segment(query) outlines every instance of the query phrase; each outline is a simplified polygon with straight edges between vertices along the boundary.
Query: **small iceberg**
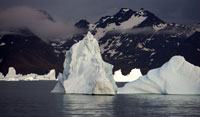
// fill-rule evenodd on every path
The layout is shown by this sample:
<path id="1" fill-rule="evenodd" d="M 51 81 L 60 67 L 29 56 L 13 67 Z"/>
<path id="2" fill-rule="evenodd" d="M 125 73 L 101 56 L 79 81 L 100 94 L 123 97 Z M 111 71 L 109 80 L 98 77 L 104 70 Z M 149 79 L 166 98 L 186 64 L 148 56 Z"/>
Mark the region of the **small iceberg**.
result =
<path id="1" fill-rule="evenodd" d="M 118 89 L 118 94 L 127 94 L 146 93 L 165 94 L 200 94 L 200 68 L 196 66 L 193 65 L 185 60 L 184 57 L 180 56 L 174 56 L 166 63 L 161 67 L 156 69 L 150 70 L 147 74 L 147 75 L 139 77 L 140 78 L 136 80 L 126 84 L 125 85 L 124 87 Z"/>
<path id="2" fill-rule="evenodd" d="M 130 82 L 136 80 L 141 76 L 142 76 L 140 69 L 132 69 L 130 73 L 128 75 L 124 76 L 121 71 L 122 70 L 115 71 L 113 76 L 115 81 L 118 82 Z"/>
<path id="3" fill-rule="evenodd" d="M 112 70 L 113 66 L 111 64 L 104 62 L 101 56 L 99 47 L 98 42 L 89 31 L 87 35 L 83 40 L 82 40 L 72 46 L 69 51 L 66 52 L 66 57 L 64 63 L 64 70 L 62 74 L 59 74 L 58 78 L 58 82 L 52 92 L 57 93 L 64 93 L 83 94 L 109 94 L 113 95 L 117 93 L 117 87 L 113 78 L 112 74 Z"/>

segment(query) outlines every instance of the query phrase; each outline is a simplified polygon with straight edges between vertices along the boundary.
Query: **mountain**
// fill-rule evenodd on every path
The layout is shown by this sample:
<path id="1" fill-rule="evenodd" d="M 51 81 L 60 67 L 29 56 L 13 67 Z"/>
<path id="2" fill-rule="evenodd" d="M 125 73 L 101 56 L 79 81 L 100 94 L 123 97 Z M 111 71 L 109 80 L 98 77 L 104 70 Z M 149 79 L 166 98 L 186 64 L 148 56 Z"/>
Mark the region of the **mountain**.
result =
<path id="1" fill-rule="evenodd" d="M 168 61 L 173 55 L 181 55 L 192 64 L 200 66 L 198 62 L 200 58 L 199 53 L 199 40 L 200 24 L 184 25 L 173 23 L 167 23 L 148 10 L 142 9 L 136 11 L 126 8 L 121 8 L 116 14 L 102 17 L 96 23 L 91 23 L 86 20 L 81 20 L 74 25 L 77 28 L 81 30 L 80 32 L 75 34 L 71 37 L 67 37 L 63 40 L 56 39 L 52 39 L 47 43 L 43 42 L 39 37 L 28 29 L 14 29 L 0 33 L 0 43 L 0 52 L 4 54 L 0 54 L 0 72 L 6 73 L 9 66 L 13 66 L 21 73 L 26 73 L 35 72 L 39 74 L 46 72 L 54 67 L 58 73 L 64 69 L 62 65 L 66 51 L 69 50 L 72 45 L 83 39 L 89 30 L 99 42 L 101 53 L 103 60 L 115 66 L 113 71 L 121 69 L 123 75 L 129 74 L 132 68 L 137 68 L 141 69 L 142 73 L 145 74 L 151 69 L 161 67 L 161 65 Z M 46 11 L 40 11 L 46 18 L 52 22 L 56 22 Z M 7 63 L 4 63 L 6 59 Z"/>
<path id="2" fill-rule="evenodd" d="M 49 45 L 33 34 L 31 35 L 27 35 L 24 33 L 16 33 L 6 32 L 8 33 L 1 34 L 0 43 L 0 71 L 5 74 L 6 74 L 9 67 L 11 66 L 16 68 L 17 72 L 21 73 L 22 74 L 34 73 L 43 74 L 47 73 L 52 69 L 56 69 L 57 72 L 62 71 L 62 68 L 63 58 L 58 56 L 56 54 L 53 47 Z"/>
<path id="3" fill-rule="evenodd" d="M 200 66 L 200 61 L 199 63 L 200 55 L 200 32 L 195 32 L 195 33 L 185 40 L 182 44 L 180 48 L 181 48 L 180 51 L 180 55 L 184 56 L 186 60 L 193 63 L 194 65 L 199 66 Z"/>
<path id="4" fill-rule="evenodd" d="M 138 11 L 134 11 L 130 9 L 126 8 L 122 8 L 121 10 L 114 15 L 112 16 L 108 16 L 102 17 L 99 21 L 94 24 L 96 28 L 104 28 L 109 27 L 109 25 L 113 23 L 113 28 L 117 29 L 118 28 L 125 29 L 137 27 L 146 27 L 155 25 L 164 24 L 164 21 L 163 21 L 157 17 L 152 13 L 146 10 L 142 9 Z"/>
<path id="5" fill-rule="evenodd" d="M 33 33 L 31 29 L 28 27 L 11 27 L 5 30 L 1 29 L 0 32 L 0 70 L 3 74 L 7 74 L 9 66 L 10 67 L 14 67 L 18 73 L 23 74 L 35 73 L 40 74 L 44 74 L 48 73 L 51 69 L 56 69 L 57 73 L 62 71 L 62 64 L 64 60 L 64 55 L 58 55 L 54 48 L 47 42 L 46 42 L 37 35 Z M 55 21 L 48 12 L 42 10 L 38 10 L 44 18 L 40 20 L 48 20 L 51 22 L 55 22 Z"/>
<path id="6" fill-rule="evenodd" d="M 188 26 L 174 23 L 167 23 L 165 22 L 149 11 L 144 9 L 140 9 L 139 11 L 134 11 L 127 8 L 123 8 L 118 12 L 112 16 L 105 16 L 99 19 L 96 23 L 92 24 L 85 20 L 80 20 L 75 26 L 82 29 L 86 31 L 88 30 L 92 32 L 98 40 L 100 47 L 102 56 L 105 61 L 114 65 L 114 71 L 119 70 L 117 69 L 122 69 L 122 74 L 126 75 L 134 68 L 140 68 L 144 74 L 150 69 L 159 67 L 170 59 L 173 55 L 180 55 L 180 54 L 184 56 L 181 51 L 185 51 L 187 49 L 182 46 L 188 43 L 186 40 L 190 40 L 190 36 L 192 36 L 196 31 L 200 29 L 200 25 L 196 24 Z M 74 42 L 80 40 L 77 38 L 72 38 L 72 40 L 64 44 L 74 41 Z M 188 61 L 195 64 L 194 58 L 190 57 L 192 59 Z M 192 45 L 190 44 L 187 46 L 192 47 Z"/>

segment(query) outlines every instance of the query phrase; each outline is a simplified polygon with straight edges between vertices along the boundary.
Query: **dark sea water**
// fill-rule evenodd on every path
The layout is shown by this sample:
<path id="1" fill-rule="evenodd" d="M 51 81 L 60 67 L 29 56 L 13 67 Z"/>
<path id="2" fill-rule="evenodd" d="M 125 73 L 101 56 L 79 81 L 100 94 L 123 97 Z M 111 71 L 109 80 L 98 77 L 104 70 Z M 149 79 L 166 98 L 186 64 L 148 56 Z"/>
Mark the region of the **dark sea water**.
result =
<path id="1" fill-rule="evenodd" d="M 188 95 L 190 96 L 182 95 L 154 95 L 150 94 L 142 95 L 127 95 L 105 96 L 77 95 L 61 94 L 53 94 L 49 92 L 54 86 L 56 82 L 54 81 L 28 82 L 0 82 L 0 117 L 61 117 L 80 116 L 84 116 L 88 117 L 90 116 L 105 117 L 109 116 L 110 117 L 121 117 L 132 116 L 130 117 L 139 116 L 160 116 L 200 116 L 200 96 Z"/>

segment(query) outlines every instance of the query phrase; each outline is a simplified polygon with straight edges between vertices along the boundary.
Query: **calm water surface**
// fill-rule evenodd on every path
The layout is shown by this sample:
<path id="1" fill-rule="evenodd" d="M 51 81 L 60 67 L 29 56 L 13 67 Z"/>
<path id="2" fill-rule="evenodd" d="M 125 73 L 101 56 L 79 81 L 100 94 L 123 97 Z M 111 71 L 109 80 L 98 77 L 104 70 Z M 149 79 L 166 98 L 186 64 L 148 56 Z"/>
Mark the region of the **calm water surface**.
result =
<path id="1" fill-rule="evenodd" d="M 188 95 L 190 96 L 182 95 L 154 95 L 150 94 L 142 95 L 127 95 L 105 96 L 77 95 L 59 94 L 53 94 L 49 92 L 54 86 L 56 82 L 48 81 L 43 81 L 41 82 L 0 82 L 0 117 L 59 117 L 82 116 L 96 116 L 101 117 L 112 116 L 116 117 L 135 116 L 196 116 L 200 116 L 200 96 L 196 96 Z"/>

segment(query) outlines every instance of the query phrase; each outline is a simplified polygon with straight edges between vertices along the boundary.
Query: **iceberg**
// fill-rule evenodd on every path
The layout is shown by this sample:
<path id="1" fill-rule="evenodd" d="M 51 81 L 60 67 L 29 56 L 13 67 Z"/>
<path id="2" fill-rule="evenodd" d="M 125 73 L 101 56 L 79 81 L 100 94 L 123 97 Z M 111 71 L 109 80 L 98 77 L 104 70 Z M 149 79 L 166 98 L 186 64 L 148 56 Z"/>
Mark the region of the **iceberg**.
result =
<path id="1" fill-rule="evenodd" d="M 16 74 L 16 71 L 14 67 L 9 67 L 8 72 L 5 77 L 4 77 L 2 73 L 0 73 L 0 80 L 7 81 L 32 81 L 47 80 L 56 80 L 56 76 L 55 78 L 56 73 L 54 69 L 53 70 L 49 70 L 51 71 L 47 74 L 45 75 L 40 75 L 32 73 L 25 75 L 20 74 Z"/>
<path id="2" fill-rule="evenodd" d="M 145 76 L 141 76 L 139 79 L 132 82 L 128 83 L 123 87 L 118 89 L 118 94 L 126 94 L 145 93 L 165 94 L 200 94 L 200 68 L 196 66 L 193 65 L 185 60 L 184 57 L 180 56 L 174 56 L 166 63 L 161 67 L 156 69 L 150 70 Z"/>
<path id="3" fill-rule="evenodd" d="M 17 77 L 18 78 L 23 76 L 20 74 L 16 74 L 16 69 L 15 71 L 14 67 L 9 67 L 8 72 L 5 77 L 4 79 L 10 81 L 18 81 Z"/>
<path id="4" fill-rule="evenodd" d="M 53 70 L 49 70 L 51 71 L 46 75 L 44 77 L 49 79 L 50 80 L 56 80 L 56 76 L 55 78 L 56 74 L 56 73 L 55 69 L 51 69 Z"/>
<path id="5" fill-rule="evenodd" d="M 0 72 L 0 80 L 3 79 L 4 79 L 4 75 Z"/>
<path id="6" fill-rule="evenodd" d="M 69 51 L 66 52 L 66 57 L 64 63 L 64 68 L 63 73 L 58 76 L 58 82 L 52 92 L 57 93 L 65 93 L 84 94 L 108 94 L 115 95 L 117 91 L 117 87 L 113 78 L 112 74 L 112 70 L 113 66 L 111 64 L 104 62 L 101 56 L 98 42 L 89 31 L 88 33 L 84 38 L 84 39 L 76 43 L 71 47 Z"/>
<path id="7" fill-rule="evenodd" d="M 122 70 L 115 71 L 113 76 L 115 81 L 118 82 L 130 82 L 136 80 L 141 76 L 142 76 L 140 69 L 132 69 L 130 73 L 128 75 L 124 76 L 121 71 Z"/>
<path id="8" fill-rule="evenodd" d="M 23 76 L 20 78 L 17 79 L 24 80 L 25 80 L 29 81 L 27 80 L 31 81 L 36 80 L 34 81 L 41 80 L 56 80 L 56 76 L 55 78 L 56 74 L 55 69 L 54 69 L 50 70 L 50 72 L 48 74 L 44 75 L 40 75 L 33 73 L 28 74 Z"/>

